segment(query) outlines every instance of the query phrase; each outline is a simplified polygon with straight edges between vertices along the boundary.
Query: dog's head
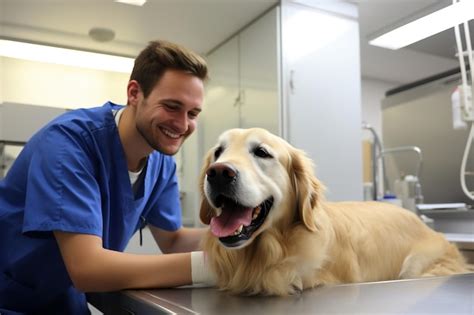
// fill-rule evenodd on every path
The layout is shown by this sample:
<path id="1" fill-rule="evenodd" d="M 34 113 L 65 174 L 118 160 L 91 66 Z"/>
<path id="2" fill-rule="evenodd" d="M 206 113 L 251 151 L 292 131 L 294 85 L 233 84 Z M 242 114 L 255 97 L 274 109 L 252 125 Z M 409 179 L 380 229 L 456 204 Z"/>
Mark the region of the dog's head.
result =
<path id="1" fill-rule="evenodd" d="M 210 224 L 211 231 L 226 248 L 240 248 L 248 245 L 259 235 L 271 229 L 283 229 L 296 223 L 304 224 L 309 230 L 316 230 L 314 214 L 320 200 L 322 187 L 315 177 L 312 162 L 301 150 L 296 149 L 282 139 L 263 129 L 254 128 L 250 129 L 232 129 L 225 132 L 219 137 L 218 143 L 207 153 L 201 175 L 201 186 L 202 198 L 200 217 L 203 223 Z"/>

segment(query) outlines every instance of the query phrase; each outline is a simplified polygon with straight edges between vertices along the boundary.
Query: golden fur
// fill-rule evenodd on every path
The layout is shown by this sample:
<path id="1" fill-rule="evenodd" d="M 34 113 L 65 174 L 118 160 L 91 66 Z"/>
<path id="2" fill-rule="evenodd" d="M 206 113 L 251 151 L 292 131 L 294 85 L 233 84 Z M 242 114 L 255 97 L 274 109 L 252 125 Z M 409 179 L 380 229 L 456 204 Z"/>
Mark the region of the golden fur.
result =
<path id="1" fill-rule="evenodd" d="M 429 228 L 412 212 L 387 203 L 371 202 L 328 202 L 323 199 L 323 186 L 314 175 L 312 161 L 300 150 L 296 149 L 280 138 L 262 129 L 232 129 L 222 134 L 216 146 L 209 151 L 204 164 L 201 179 L 202 202 L 200 212 L 201 219 L 206 225 L 221 212 L 209 199 L 211 192 L 206 173 L 214 164 L 229 165 L 238 172 L 233 182 L 241 181 L 241 185 L 231 191 L 235 193 L 234 199 L 241 203 L 273 195 L 273 205 L 263 224 L 253 234 L 247 242 L 234 248 L 225 247 L 209 230 L 203 241 L 203 250 L 207 253 L 208 261 L 217 278 L 217 286 L 236 294 L 286 295 L 319 285 L 399 279 L 452 274 L 468 272 L 464 259 L 455 246 L 449 243 L 442 235 Z M 263 148 L 270 156 L 264 158 L 257 156 L 256 148 Z"/>

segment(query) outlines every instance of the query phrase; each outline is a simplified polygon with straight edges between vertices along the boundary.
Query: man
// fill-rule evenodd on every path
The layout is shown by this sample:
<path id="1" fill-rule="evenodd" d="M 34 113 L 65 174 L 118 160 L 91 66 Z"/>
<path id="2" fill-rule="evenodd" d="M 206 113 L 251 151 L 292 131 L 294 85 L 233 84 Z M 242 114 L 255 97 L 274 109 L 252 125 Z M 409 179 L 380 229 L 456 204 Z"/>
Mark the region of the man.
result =
<path id="1" fill-rule="evenodd" d="M 108 102 L 101 107 L 71 111 L 58 117 L 36 133 L 26 145 L 4 180 L 0 182 L 0 314 L 34 313 L 43 314 L 89 314 L 84 292 L 110 291 L 131 288 L 153 288 L 177 286 L 213 280 L 203 263 L 202 252 L 188 253 L 197 250 L 203 229 L 182 228 L 176 167 L 173 157 L 187 137 L 195 130 L 198 116 L 202 107 L 207 68 L 205 61 L 198 55 L 178 45 L 164 41 L 153 41 L 137 56 L 127 89 L 127 107 Z M 123 252 L 131 236 L 146 223 L 164 255 L 136 255 Z"/>

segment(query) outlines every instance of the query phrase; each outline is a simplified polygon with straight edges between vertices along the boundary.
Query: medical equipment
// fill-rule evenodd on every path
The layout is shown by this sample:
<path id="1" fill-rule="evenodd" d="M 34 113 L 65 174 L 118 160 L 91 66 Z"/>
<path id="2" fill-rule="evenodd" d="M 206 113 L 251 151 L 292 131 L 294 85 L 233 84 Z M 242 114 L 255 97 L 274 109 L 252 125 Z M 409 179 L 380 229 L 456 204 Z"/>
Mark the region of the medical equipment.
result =
<path id="1" fill-rule="evenodd" d="M 420 148 L 423 154 L 423 165 L 419 180 L 423 189 L 424 203 L 456 203 L 463 202 L 467 204 L 473 204 L 472 200 L 466 196 L 461 187 L 459 175 L 461 161 L 469 131 L 468 129 L 454 129 L 452 123 L 452 110 L 450 100 L 453 91 L 460 83 L 460 69 L 456 68 L 387 91 L 386 96 L 382 101 L 382 134 L 384 147 L 388 148 L 414 145 Z M 414 164 L 413 157 L 404 156 L 400 154 L 396 158 L 396 164 L 400 169 L 411 170 Z M 471 154 L 466 162 L 467 169 L 474 169 L 474 155 Z M 474 176 L 468 176 L 466 180 L 467 187 L 474 186 Z M 389 163 L 385 166 L 390 173 L 396 175 L 391 170 Z M 404 173 L 414 175 L 413 171 Z M 387 159 L 395 158 L 391 156 Z"/>
<path id="2" fill-rule="evenodd" d="M 377 157 L 377 160 L 382 160 L 390 155 L 398 155 L 402 153 L 415 153 L 415 163 L 412 163 L 411 158 L 408 164 L 410 168 L 409 170 L 403 170 L 397 169 L 397 173 L 393 182 L 393 185 L 388 185 L 384 191 L 384 197 L 390 196 L 394 196 L 401 201 L 401 206 L 416 213 L 417 211 L 417 205 L 423 203 L 424 199 L 422 193 L 421 185 L 419 180 L 422 166 L 422 153 L 420 148 L 416 146 L 401 146 L 385 149 L 383 149 Z M 385 173 L 382 177 L 389 178 Z M 388 172 L 385 167 L 383 171 Z"/>
<path id="3" fill-rule="evenodd" d="M 375 200 L 380 200 L 397 204 L 415 212 L 417 211 L 416 206 L 418 204 L 423 203 L 423 197 L 421 189 L 421 185 L 419 179 L 422 163 L 422 153 L 420 148 L 416 146 L 403 146 L 388 148 L 384 148 L 379 136 L 375 130 L 370 124 L 363 122 L 361 128 L 370 131 L 373 137 L 373 144 L 371 149 L 372 171 L 372 190 L 370 199 Z M 392 184 L 389 180 L 389 176 L 387 176 L 387 172 L 385 160 L 387 156 L 406 152 L 412 152 L 416 153 L 416 157 L 415 166 L 409 173 L 405 171 L 396 176 Z M 365 198 L 367 201 L 369 198 Z"/>
<path id="4" fill-rule="evenodd" d="M 464 193 L 472 200 L 474 200 L 474 192 L 467 187 L 466 180 L 466 176 L 474 176 L 474 171 L 472 170 L 466 171 L 466 165 L 472 142 L 474 139 L 474 106 L 472 96 L 472 91 L 474 91 L 474 81 L 472 75 L 472 69 L 470 72 L 470 87 L 469 85 L 469 81 L 467 69 L 468 69 L 474 66 L 473 57 L 473 53 L 471 43 L 468 20 L 463 23 L 464 34 L 466 45 L 466 51 L 464 51 L 459 24 L 454 27 L 454 28 L 461 73 L 462 85 L 457 90 L 459 93 L 459 99 L 463 121 L 470 122 L 470 130 L 466 144 L 461 164 L 460 175 L 461 186 Z M 453 0 L 453 4 L 462 1 L 460 0 Z M 464 62 L 466 57 L 468 65 Z"/>

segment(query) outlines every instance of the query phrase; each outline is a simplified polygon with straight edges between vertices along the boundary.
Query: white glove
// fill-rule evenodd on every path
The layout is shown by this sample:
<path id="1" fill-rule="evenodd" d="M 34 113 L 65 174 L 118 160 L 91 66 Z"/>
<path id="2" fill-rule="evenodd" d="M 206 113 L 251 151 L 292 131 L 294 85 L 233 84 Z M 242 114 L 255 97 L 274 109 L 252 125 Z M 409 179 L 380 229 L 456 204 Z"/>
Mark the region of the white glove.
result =
<path id="1" fill-rule="evenodd" d="M 205 255 L 203 251 L 196 251 L 191 253 L 191 267 L 192 281 L 193 285 L 215 286 L 216 280 L 215 275 L 211 271 L 207 264 Z"/>

